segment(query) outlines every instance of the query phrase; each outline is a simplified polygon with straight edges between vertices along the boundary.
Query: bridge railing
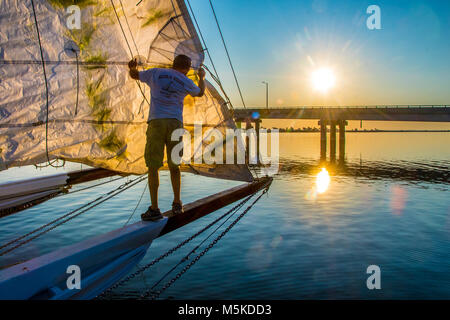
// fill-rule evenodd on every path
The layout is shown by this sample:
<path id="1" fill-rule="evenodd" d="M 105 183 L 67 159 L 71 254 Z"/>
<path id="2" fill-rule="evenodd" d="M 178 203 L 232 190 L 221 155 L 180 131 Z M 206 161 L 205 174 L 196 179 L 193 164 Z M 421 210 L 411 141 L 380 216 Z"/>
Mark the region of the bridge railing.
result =
<path id="1" fill-rule="evenodd" d="M 378 109 L 399 108 L 450 108 L 450 105 L 355 105 L 353 106 L 305 106 L 283 107 L 269 107 L 268 109 L 273 110 L 277 109 L 281 110 L 290 109 L 348 109 L 355 108 L 364 109 L 374 108 Z M 262 107 L 249 107 L 245 108 L 241 107 L 234 107 L 235 110 L 258 109 L 266 109 L 268 108 Z"/>

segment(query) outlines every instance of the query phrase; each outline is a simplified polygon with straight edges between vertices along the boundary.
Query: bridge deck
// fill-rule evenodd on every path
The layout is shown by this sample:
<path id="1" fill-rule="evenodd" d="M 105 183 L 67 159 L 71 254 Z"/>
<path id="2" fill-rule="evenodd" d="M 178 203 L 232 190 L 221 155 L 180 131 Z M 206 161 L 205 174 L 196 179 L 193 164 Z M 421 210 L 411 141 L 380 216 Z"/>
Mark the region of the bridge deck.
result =
<path id="1" fill-rule="evenodd" d="M 272 119 L 312 119 L 335 120 L 362 120 L 385 121 L 413 121 L 436 122 L 450 122 L 450 106 L 369 106 L 365 107 L 303 107 L 281 108 L 258 108 L 234 109 L 234 116 L 237 121 L 243 121 L 249 118 Z"/>

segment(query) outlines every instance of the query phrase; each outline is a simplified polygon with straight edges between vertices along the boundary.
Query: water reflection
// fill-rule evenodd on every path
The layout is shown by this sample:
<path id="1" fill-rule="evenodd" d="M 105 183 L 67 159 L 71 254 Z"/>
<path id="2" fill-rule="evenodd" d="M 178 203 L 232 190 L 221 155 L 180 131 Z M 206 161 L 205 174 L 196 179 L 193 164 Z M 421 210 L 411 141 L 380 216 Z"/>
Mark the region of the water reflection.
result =
<path id="1" fill-rule="evenodd" d="M 328 189 L 330 182 L 330 176 L 326 168 L 322 167 L 322 168 L 316 175 L 315 183 L 314 184 L 311 188 L 305 195 L 305 199 L 308 200 L 316 200 L 318 196 L 318 195 L 323 193 Z"/>
<path id="2" fill-rule="evenodd" d="M 391 199 L 390 203 L 391 209 L 393 214 L 398 215 L 402 215 L 403 212 L 406 206 L 406 202 L 408 197 L 408 193 L 407 189 L 401 186 L 397 185 L 393 185 L 391 188 Z"/>
<path id="3" fill-rule="evenodd" d="M 450 167 L 447 161 L 434 161 L 426 160 L 426 162 L 397 160 L 364 161 L 360 159 L 358 160 L 333 162 L 322 161 L 307 159 L 301 160 L 289 158 L 280 159 L 279 175 L 283 178 L 299 178 L 305 175 L 309 176 L 314 175 L 320 170 L 326 170 L 320 172 L 316 178 L 321 180 L 320 185 L 325 186 L 327 181 L 326 174 L 333 176 L 346 176 L 360 178 L 370 181 L 379 180 L 402 181 L 414 184 L 422 182 L 426 182 L 440 184 L 450 184 Z"/>
<path id="4" fill-rule="evenodd" d="M 216 246 L 193 268 L 165 293 L 164 299 L 302 299 L 450 299 L 450 291 L 448 269 L 450 258 L 450 201 L 448 196 L 450 164 L 450 134 L 432 133 L 427 134 L 367 133 L 348 134 L 346 160 L 341 162 L 319 161 L 320 151 L 318 134 L 298 133 L 280 134 L 280 168 L 268 195 Z M 132 189 L 119 195 L 115 201 L 106 202 L 88 214 L 80 216 L 43 237 L 32 242 L 17 254 L 23 259 L 46 253 L 60 247 L 121 227 L 135 207 L 137 189 Z M 54 199 L 16 215 L 3 218 L 1 223 L 0 244 L 5 243 L 96 197 L 112 189 L 109 185 L 94 192 L 90 190 Z M 125 286 L 115 290 L 107 299 L 140 298 L 141 294 L 163 276 L 199 242 L 193 242 L 160 262 L 145 272 L 145 277 L 136 277 Z M 228 210 L 224 208 L 154 242 L 140 266 L 151 262 Z M 196 200 L 201 196 L 229 188 L 230 181 L 188 175 L 183 177 L 183 198 L 186 203 Z M 378 264 L 390 275 L 382 279 L 382 289 L 375 293 L 365 288 L 364 270 L 371 264 Z M 172 192 L 169 177 L 165 171 L 161 176 L 161 204 L 171 206 Z M 324 193 L 318 194 L 316 180 L 324 167 L 331 181 Z M 150 200 L 146 193 L 131 222 L 139 221 L 139 212 L 144 212 Z M 17 257 L 4 257 L 0 258 L 0 264 L 14 263 Z M 13 169 L 0 172 L 0 179 L 6 179 Z M 28 178 L 30 173 L 18 168 L 16 173 Z M 422 275 L 411 282 L 411 277 L 404 275 Z"/>
<path id="5" fill-rule="evenodd" d="M 325 168 L 321 168 L 323 169 L 317 174 L 316 181 L 316 185 L 317 191 L 319 194 L 323 193 L 327 190 L 330 183 L 330 177 L 328 172 Z"/>

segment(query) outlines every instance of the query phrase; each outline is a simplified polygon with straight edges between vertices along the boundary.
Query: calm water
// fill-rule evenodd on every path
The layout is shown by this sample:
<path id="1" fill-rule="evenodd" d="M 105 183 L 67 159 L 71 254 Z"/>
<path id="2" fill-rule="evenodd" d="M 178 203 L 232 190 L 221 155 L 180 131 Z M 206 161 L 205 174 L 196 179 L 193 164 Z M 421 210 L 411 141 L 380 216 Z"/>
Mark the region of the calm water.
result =
<path id="1" fill-rule="evenodd" d="M 345 162 L 332 163 L 319 161 L 319 135 L 312 133 L 289 133 L 280 135 L 280 170 L 268 194 L 208 253 L 161 296 L 161 298 L 190 299 L 321 299 L 372 298 L 376 299 L 397 298 L 425 298 L 450 299 L 450 133 L 347 133 L 347 152 Z M 58 247 L 77 242 L 92 236 L 123 226 L 132 213 L 146 184 L 142 183 L 116 198 L 56 229 L 10 256 L 1 257 L 0 265 L 6 265 L 51 251 Z M 57 198 L 23 212 L 0 219 L 0 244 L 29 231 L 119 185 L 121 180 L 101 187 Z M 108 297 L 118 299 L 139 297 L 141 292 L 149 288 L 185 254 L 200 242 L 202 238 L 151 268 Z M 154 241 L 141 265 L 151 261 L 226 211 L 226 208 Z M 185 203 L 230 187 L 238 183 L 187 175 L 183 175 L 183 198 Z M 368 290 L 366 286 L 366 268 L 374 264 L 381 268 L 381 290 Z M 0 182 L 43 173 L 30 167 L 0 172 Z M 324 167 L 329 171 L 331 180 L 328 188 L 321 194 L 313 192 L 318 172 Z M 170 184 L 165 171 L 161 178 L 162 208 L 168 208 L 171 202 Z M 145 189 L 144 198 L 130 222 L 137 221 L 141 212 L 148 206 L 149 197 Z M 80 165 L 70 165 L 65 170 L 79 169 Z M 54 169 L 46 169 L 45 173 L 55 173 Z"/>

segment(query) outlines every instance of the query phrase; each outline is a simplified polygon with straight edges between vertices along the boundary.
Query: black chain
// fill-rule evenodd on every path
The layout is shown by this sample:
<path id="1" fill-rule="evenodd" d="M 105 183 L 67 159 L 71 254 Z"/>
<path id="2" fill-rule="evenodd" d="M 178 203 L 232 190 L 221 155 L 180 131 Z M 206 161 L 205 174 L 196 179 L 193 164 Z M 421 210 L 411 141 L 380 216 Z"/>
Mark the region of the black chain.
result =
<path id="1" fill-rule="evenodd" d="M 59 226 L 69 221 L 87 211 L 97 206 L 115 196 L 137 184 L 145 180 L 147 177 L 140 177 L 129 181 L 123 184 L 117 188 L 74 210 L 28 233 L 5 244 L 0 247 L 2 249 L 11 245 L 37 232 L 42 230 L 59 221 L 62 221 L 28 239 L 23 241 L 12 247 L 0 253 L 0 257 L 20 247 L 45 234 Z M 68 217 L 67 219 L 63 220 L 66 217 Z M 82 209 L 84 210 L 77 212 Z"/>
<path id="2" fill-rule="evenodd" d="M 256 194 L 252 194 L 225 213 L 203 228 L 188 238 L 166 252 L 165 253 L 144 266 L 141 267 L 131 274 L 122 280 L 106 290 L 96 298 L 100 298 L 105 296 L 112 291 L 122 285 L 134 278 L 138 275 L 157 263 L 170 255 L 188 243 L 211 227 L 231 213 L 239 209 Z"/>
<path id="3" fill-rule="evenodd" d="M 198 255 L 187 265 L 173 278 L 168 282 L 159 290 L 154 292 L 150 290 L 146 291 L 145 293 L 141 295 L 141 298 L 146 298 L 150 296 L 152 300 L 156 299 L 185 273 L 203 256 L 215 245 L 245 216 L 254 205 L 264 194 L 268 192 L 268 188 L 266 188 L 253 202 L 217 237 Z"/>

